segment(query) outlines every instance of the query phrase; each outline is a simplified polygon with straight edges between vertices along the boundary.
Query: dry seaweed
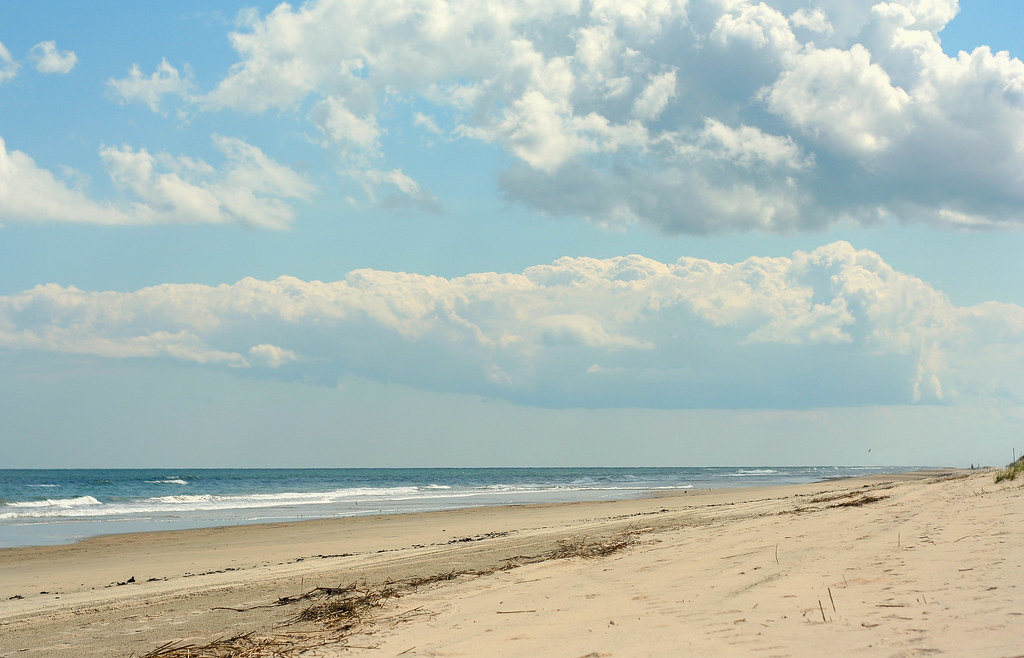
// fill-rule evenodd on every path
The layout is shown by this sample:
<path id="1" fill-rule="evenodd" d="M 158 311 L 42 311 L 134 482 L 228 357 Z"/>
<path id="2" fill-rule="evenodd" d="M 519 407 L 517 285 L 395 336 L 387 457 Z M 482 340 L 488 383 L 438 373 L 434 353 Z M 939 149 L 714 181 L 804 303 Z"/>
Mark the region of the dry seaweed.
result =
<path id="1" fill-rule="evenodd" d="M 854 498 L 866 494 L 862 489 L 842 492 L 822 494 L 810 499 L 809 502 L 814 503 L 830 502 L 836 500 L 840 500 L 846 498 Z M 890 484 L 875 485 L 877 486 L 864 485 L 863 489 L 868 489 L 871 491 L 879 491 L 893 488 L 896 485 Z"/>
<path id="2" fill-rule="evenodd" d="M 222 638 L 204 645 L 168 643 L 142 657 L 145 658 L 267 658 L 292 655 L 324 646 L 331 640 L 324 637 L 303 637 L 296 634 L 256 636 L 253 632 L 229 638 Z"/>
<path id="3" fill-rule="evenodd" d="M 562 559 L 574 557 L 593 558 L 606 556 L 622 550 L 632 544 L 634 540 L 630 532 L 617 538 L 598 541 L 588 541 L 587 537 L 567 539 L 558 542 L 558 548 L 549 554 L 549 559 Z"/>
<path id="4" fill-rule="evenodd" d="M 364 622 L 374 609 L 382 607 L 397 591 L 388 583 L 372 587 L 355 584 L 344 587 L 318 587 L 296 597 L 282 597 L 272 604 L 257 607 L 270 607 L 308 601 L 312 602 L 305 609 L 283 623 L 279 630 L 288 631 L 264 635 L 252 632 L 228 638 L 221 638 L 205 645 L 168 643 L 146 654 L 141 658 L 222 658 L 233 657 L 256 658 L 287 657 L 330 644 L 342 643 L 344 638 Z M 315 627 L 313 632 L 290 628 L 300 624 Z"/>
<path id="5" fill-rule="evenodd" d="M 860 498 L 849 500 L 829 506 L 833 508 L 844 507 L 856 507 L 886 499 L 889 497 L 887 496 L 879 496 L 865 495 Z"/>
<path id="6" fill-rule="evenodd" d="M 359 626 L 367 614 L 374 609 L 382 607 L 388 600 L 397 594 L 397 590 L 387 583 L 376 587 L 359 587 L 354 584 L 345 588 L 319 588 L 315 590 L 325 595 L 286 623 L 288 625 L 303 622 L 313 623 L 322 628 L 334 631 L 347 632 Z"/>
<path id="7" fill-rule="evenodd" d="M 346 637 L 368 620 L 392 598 L 425 585 L 452 580 L 464 575 L 480 576 L 529 564 L 555 559 L 604 557 L 624 549 L 635 542 L 635 536 L 639 531 L 631 528 L 620 535 L 602 539 L 572 538 L 559 541 L 555 549 L 538 555 L 510 558 L 503 567 L 481 571 L 471 570 L 454 570 L 425 577 L 415 577 L 400 581 L 390 581 L 374 586 L 361 583 L 335 587 L 318 587 L 295 597 L 282 597 L 271 603 L 253 608 L 273 607 L 308 602 L 308 606 L 278 627 L 281 633 L 263 634 L 252 632 L 199 645 L 170 642 L 150 652 L 140 658 L 287 658 L 330 644 L 343 648 Z M 221 608 L 241 611 L 253 609 Z M 299 626 L 316 630 L 300 630 Z"/>

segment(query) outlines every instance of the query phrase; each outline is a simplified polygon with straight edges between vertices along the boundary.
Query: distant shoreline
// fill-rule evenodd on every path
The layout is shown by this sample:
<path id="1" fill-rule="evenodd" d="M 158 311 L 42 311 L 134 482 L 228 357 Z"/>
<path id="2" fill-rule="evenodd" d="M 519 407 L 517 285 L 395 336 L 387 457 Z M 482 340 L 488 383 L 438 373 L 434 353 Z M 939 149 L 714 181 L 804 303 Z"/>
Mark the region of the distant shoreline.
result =
<path id="1" fill-rule="evenodd" d="M 738 466 L 734 467 L 635 467 L 421 469 L 44 469 L 0 471 L 0 547 L 33 546 L 65 544 L 100 535 L 298 521 L 313 519 L 431 511 L 469 507 L 609 500 L 643 497 L 660 491 L 773 485 L 821 481 L 831 477 L 907 471 L 918 467 Z"/>

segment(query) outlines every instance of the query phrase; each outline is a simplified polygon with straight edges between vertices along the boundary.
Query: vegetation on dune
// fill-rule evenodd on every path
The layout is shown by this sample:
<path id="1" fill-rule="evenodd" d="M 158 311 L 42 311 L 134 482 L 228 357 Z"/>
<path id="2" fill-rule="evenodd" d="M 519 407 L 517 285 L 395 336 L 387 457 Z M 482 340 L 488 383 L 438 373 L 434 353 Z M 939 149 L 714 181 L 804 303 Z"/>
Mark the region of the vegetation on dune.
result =
<path id="1" fill-rule="evenodd" d="M 1014 480 L 1020 475 L 1024 474 L 1024 454 L 1019 458 L 1010 464 L 1005 468 L 997 472 L 995 476 L 995 482 L 998 483 L 1007 480 Z"/>

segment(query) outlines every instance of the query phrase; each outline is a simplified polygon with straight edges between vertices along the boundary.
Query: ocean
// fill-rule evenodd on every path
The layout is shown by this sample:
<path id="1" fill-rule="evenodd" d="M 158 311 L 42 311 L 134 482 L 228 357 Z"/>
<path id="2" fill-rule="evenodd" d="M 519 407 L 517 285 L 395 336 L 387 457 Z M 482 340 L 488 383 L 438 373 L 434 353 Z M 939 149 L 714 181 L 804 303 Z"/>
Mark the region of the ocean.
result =
<path id="1" fill-rule="evenodd" d="M 915 467 L 820 467 L 519 468 L 359 469 L 145 469 L 0 470 L 0 548 L 68 543 L 103 534 L 301 520 L 375 514 L 409 513 L 475 506 L 606 500 L 638 497 L 660 491 L 802 483 L 827 479 L 906 471 Z"/>

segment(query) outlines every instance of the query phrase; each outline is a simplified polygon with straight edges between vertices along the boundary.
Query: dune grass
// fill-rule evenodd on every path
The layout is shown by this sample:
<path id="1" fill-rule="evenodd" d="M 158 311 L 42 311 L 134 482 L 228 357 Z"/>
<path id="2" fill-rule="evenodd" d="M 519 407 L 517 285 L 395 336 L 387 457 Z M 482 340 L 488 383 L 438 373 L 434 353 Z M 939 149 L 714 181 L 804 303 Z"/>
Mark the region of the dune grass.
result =
<path id="1" fill-rule="evenodd" d="M 1007 480 L 1013 481 L 1019 476 L 1024 474 L 1024 455 L 1023 455 L 1005 468 L 997 472 L 995 476 L 995 482 L 998 483 Z"/>

